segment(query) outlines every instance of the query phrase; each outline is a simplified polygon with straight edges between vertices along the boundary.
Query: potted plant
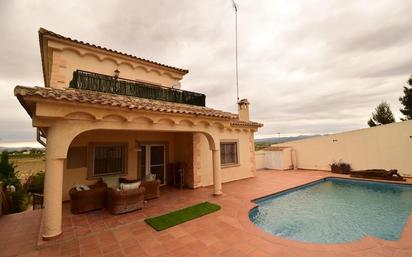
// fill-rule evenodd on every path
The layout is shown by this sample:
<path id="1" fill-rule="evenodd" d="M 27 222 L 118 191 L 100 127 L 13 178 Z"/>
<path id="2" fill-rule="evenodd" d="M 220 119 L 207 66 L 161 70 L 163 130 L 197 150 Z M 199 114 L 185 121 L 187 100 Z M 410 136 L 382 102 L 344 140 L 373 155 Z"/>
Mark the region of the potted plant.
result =
<path id="1" fill-rule="evenodd" d="M 350 174 L 350 172 L 352 169 L 350 164 L 343 162 L 341 160 L 337 162 L 335 160 L 331 165 L 330 163 L 331 171 L 332 173 L 345 174 Z"/>

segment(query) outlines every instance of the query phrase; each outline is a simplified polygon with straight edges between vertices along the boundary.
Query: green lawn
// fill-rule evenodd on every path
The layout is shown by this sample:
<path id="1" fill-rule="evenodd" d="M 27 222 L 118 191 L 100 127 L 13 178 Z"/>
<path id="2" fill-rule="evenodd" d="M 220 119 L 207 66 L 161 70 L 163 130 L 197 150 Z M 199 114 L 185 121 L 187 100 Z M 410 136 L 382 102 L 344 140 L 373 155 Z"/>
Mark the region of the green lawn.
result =
<path id="1" fill-rule="evenodd" d="M 221 206 L 208 202 L 204 202 L 199 204 L 198 204 L 185 208 L 178 210 L 159 216 L 146 219 L 145 218 L 145 222 L 158 231 L 162 231 L 163 230 L 185 222 L 205 215 L 216 211 L 220 210 Z"/>

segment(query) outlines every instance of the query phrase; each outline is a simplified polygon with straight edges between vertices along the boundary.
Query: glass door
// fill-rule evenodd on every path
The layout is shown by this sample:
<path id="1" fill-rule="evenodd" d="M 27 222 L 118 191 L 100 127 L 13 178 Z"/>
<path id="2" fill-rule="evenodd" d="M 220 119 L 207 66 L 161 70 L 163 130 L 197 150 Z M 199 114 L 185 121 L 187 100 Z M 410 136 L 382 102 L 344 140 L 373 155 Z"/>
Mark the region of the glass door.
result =
<path id="1" fill-rule="evenodd" d="M 156 178 L 160 180 L 162 185 L 166 184 L 165 183 L 165 146 L 163 145 L 151 145 L 150 148 L 150 173 L 155 174 L 156 174 Z"/>
<path id="2" fill-rule="evenodd" d="M 166 180 L 165 176 L 166 170 L 165 159 L 166 161 L 165 154 L 166 156 L 165 149 L 165 144 L 147 144 L 145 145 L 141 145 L 141 157 L 140 170 L 142 174 L 142 178 L 151 173 L 156 175 L 156 179 L 160 179 L 161 185 L 165 185 Z"/>

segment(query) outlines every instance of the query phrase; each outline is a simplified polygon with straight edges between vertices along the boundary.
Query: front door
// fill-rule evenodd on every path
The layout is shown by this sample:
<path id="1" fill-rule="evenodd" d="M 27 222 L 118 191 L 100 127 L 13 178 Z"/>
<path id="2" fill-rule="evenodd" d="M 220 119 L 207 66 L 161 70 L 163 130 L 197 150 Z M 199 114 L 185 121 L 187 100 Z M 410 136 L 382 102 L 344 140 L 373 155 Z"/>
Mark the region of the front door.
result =
<path id="1" fill-rule="evenodd" d="M 165 185 L 166 177 L 165 179 L 166 172 L 165 157 L 166 153 L 164 144 L 143 144 L 140 149 L 141 151 L 140 165 L 141 177 L 143 178 L 147 175 L 151 173 L 156 175 L 156 179 L 160 179 L 161 185 Z"/>

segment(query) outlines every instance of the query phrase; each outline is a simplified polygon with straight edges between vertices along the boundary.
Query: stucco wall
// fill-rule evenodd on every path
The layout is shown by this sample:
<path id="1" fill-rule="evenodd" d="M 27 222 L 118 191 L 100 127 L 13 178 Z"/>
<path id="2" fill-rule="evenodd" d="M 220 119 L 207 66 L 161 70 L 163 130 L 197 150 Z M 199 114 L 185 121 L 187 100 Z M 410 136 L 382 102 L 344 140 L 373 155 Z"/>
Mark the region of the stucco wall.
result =
<path id="1" fill-rule="evenodd" d="M 65 77 L 67 84 L 71 79 L 74 71 L 79 69 L 108 75 L 114 75 L 114 70 L 118 69 L 120 72 L 120 77 L 129 79 L 133 80 L 137 80 L 149 82 L 159 84 L 165 86 L 171 86 L 179 80 L 166 75 L 162 75 L 155 71 L 148 71 L 143 68 L 134 68 L 128 65 L 124 64 L 118 65 L 109 59 L 105 59 L 101 61 L 99 59 L 92 55 L 81 56 L 77 53 L 73 51 L 61 51 L 61 58 L 67 62 L 66 68 L 61 70 L 61 75 Z"/>
<path id="2" fill-rule="evenodd" d="M 237 165 L 226 167 L 221 167 L 222 183 L 245 178 L 253 177 L 256 169 L 253 162 L 250 160 L 255 157 L 253 156 L 255 151 L 251 152 L 250 145 L 250 139 L 251 133 L 242 131 L 226 131 L 219 134 L 220 140 L 232 140 L 238 142 L 238 154 L 239 164 Z M 199 185 L 202 186 L 208 186 L 213 184 L 213 172 L 212 153 L 209 148 L 206 137 L 201 134 L 201 148 L 200 155 L 201 153 L 200 163 L 201 167 L 200 172 L 201 181 Z M 254 147 L 253 142 L 252 145 Z"/>
<path id="3" fill-rule="evenodd" d="M 174 153 L 174 161 L 177 162 L 182 162 L 186 164 L 185 171 L 185 185 L 191 188 L 194 186 L 193 167 L 193 134 L 191 133 L 175 133 L 174 136 L 175 136 Z"/>
<path id="4" fill-rule="evenodd" d="M 212 155 L 207 137 L 200 133 L 185 133 L 134 131 L 123 131 L 95 130 L 83 133 L 74 139 L 70 146 L 73 147 L 87 147 L 89 143 L 118 142 L 128 142 L 128 173 L 126 177 L 130 179 L 140 178 L 140 173 L 138 165 L 138 154 L 137 143 L 148 143 L 161 142 L 167 144 L 167 163 L 180 162 L 184 162 L 187 164 L 186 171 L 186 185 L 190 187 L 199 187 L 213 185 L 213 168 Z M 250 149 L 250 132 L 232 130 L 234 131 L 222 132 L 220 136 L 220 140 L 233 140 L 238 142 L 239 165 L 228 167 L 221 168 L 222 182 L 226 182 L 255 176 L 254 175 L 255 167 L 251 160 L 254 154 Z M 87 179 L 87 167 L 71 169 L 67 169 L 66 164 L 63 174 L 63 200 L 69 200 L 68 191 L 76 184 L 80 183 L 89 185 L 95 183 L 96 179 Z M 196 166 L 196 171 L 194 172 L 194 166 Z"/>
<path id="5" fill-rule="evenodd" d="M 117 131 L 111 131 L 105 130 L 103 131 L 91 131 L 83 133 L 74 139 L 70 147 L 87 147 L 90 142 L 96 142 L 100 143 L 109 142 L 128 142 L 128 161 L 127 168 L 128 172 L 126 178 L 133 179 L 140 178 L 140 173 L 138 169 L 138 152 L 137 143 L 158 142 L 167 143 L 168 155 L 166 159 L 167 164 L 175 161 L 174 155 L 175 151 L 174 143 L 175 144 L 175 133 L 149 132 Z M 68 191 L 76 184 L 80 183 L 89 185 L 95 183 L 97 179 L 87 179 L 87 167 L 72 169 L 67 169 L 65 164 L 63 179 L 63 200 L 69 200 Z"/>
<path id="6" fill-rule="evenodd" d="M 280 150 L 276 151 L 270 150 L 261 150 L 256 152 L 256 169 L 258 170 L 265 169 L 288 170 L 293 169 L 292 154 L 291 148 L 287 148 Z"/>
<path id="7" fill-rule="evenodd" d="M 255 152 L 256 160 L 256 168 L 257 170 L 261 170 L 265 168 L 265 151 L 263 150 L 259 150 L 261 151 L 257 151 Z"/>
<path id="8" fill-rule="evenodd" d="M 297 167 L 301 169 L 311 169 L 330 170 L 329 164 L 335 161 L 341 160 L 350 164 L 354 170 L 359 170 L 376 168 L 389 169 L 397 169 L 402 174 L 408 176 L 412 176 L 412 121 L 405 121 L 376 127 L 363 129 L 330 135 L 323 136 L 275 145 L 278 146 L 291 146 L 296 152 L 296 157 Z"/>
<path id="9" fill-rule="evenodd" d="M 73 76 L 73 71 L 78 70 L 83 70 L 113 76 L 116 69 L 120 71 L 120 77 L 132 80 L 137 80 L 169 87 L 176 86 L 178 82 L 182 79 L 183 74 L 169 68 L 141 61 L 123 56 L 105 52 L 98 49 L 76 45 L 69 42 L 57 41 L 52 40 L 48 42 L 49 49 L 48 58 L 50 65 L 50 70 L 48 75 L 49 81 L 49 86 L 57 88 L 64 88 L 68 86 Z"/>

